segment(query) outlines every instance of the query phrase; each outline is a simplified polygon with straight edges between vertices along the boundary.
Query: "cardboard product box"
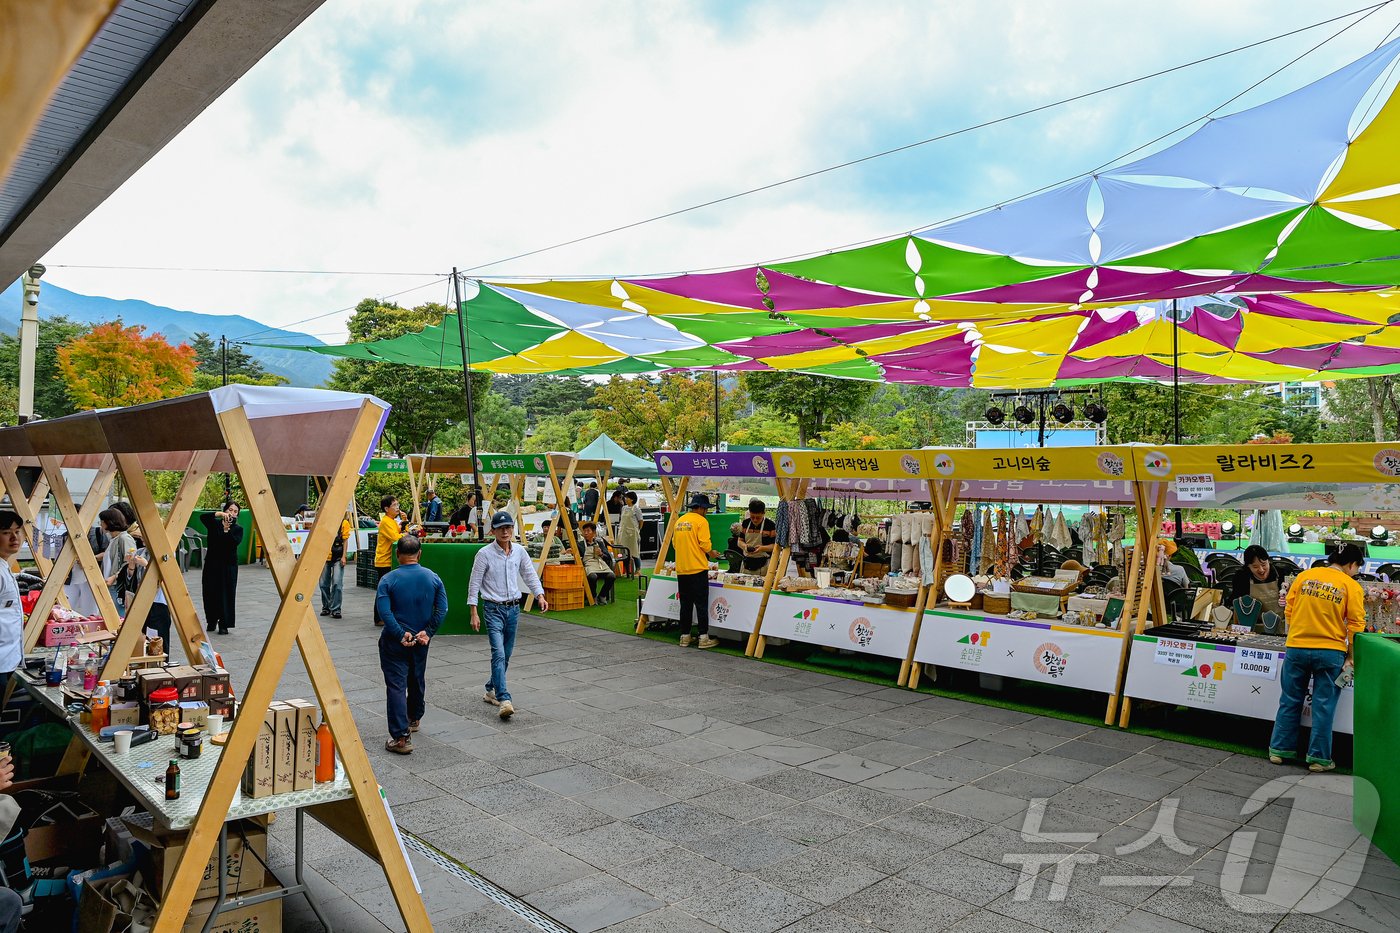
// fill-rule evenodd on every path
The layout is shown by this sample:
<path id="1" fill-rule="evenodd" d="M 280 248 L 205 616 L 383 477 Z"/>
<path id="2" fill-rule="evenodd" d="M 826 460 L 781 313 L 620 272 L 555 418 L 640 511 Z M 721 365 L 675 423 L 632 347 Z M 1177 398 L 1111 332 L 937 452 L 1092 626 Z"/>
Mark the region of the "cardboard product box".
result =
<path id="1" fill-rule="evenodd" d="M 293 707 L 282 701 L 274 701 L 272 709 L 276 722 L 275 728 L 274 761 L 274 794 L 291 792 L 295 785 L 296 734 L 296 713 Z"/>
<path id="2" fill-rule="evenodd" d="M 46 623 L 43 636 L 43 646 L 48 647 L 69 646 L 78 644 L 80 637 L 95 632 L 104 631 L 106 627 L 101 620 L 80 620 L 72 622 L 51 622 Z"/>
<path id="3" fill-rule="evenodd" d="M 294 754 L 294 789 L 298 791 L 312 789 L 315 785 L 315 773 L 318 709 L 315 704 L 299 699 L 286 701 L 295 711 L 294 734 L 295 747 Z"/>
<path id="4" fill-rule="evenodd" d="M 273 795 L 274 791 L 274 750 L 277 722 L 275 712 L 270 708 L 264 715 L 258 736 L 244 773 L 243 792 L 250 797 L 257 798 Z"/>
<path id="5" fill-rule="evenodd" d="M 203 699 L 203 677 L 194 667 L 187 665 L 168 667 L 167 672 L 173 679 L 174 685 L 179 692 L 181 701 L 195 701 Z"/>
<path id="6" fill-rule="evenodd" d="M 218 914 L 210 928 L 210 933 L 282 933 L 282 908 L 283 900 L 279 898 L 257 904 L 226 910 Z M 200 933 L 209 914 L 214 906 L 215 899 L 198 900 L 193 904 L 182 929 L 182 933 Z M 256 892 L 249 892 L 249 896 L 272 892 L 277 889 L 270 887 Z"/>
<path id="7" fill-rule="evenodd" d="M 105 840 L 106 821 L 94 812 L 88 810 L 80 813 L 69 812 L 55 818 L 52 824 L 31 827 L 24 837 L 25 851 L 36 885 L 35 896 L 63 895 L 68 874 L 72 871 L 95 867 L 100 864 L 101 848 Z"/>
<path id="8" fill-rule="evenodd" d="M 111 817 L 106 820 L 104 861 L 108 865 L 127 862 L 132 857 L 132 847 L 133 835 L 121 817 Z"/>
<path id="9" fill-rule="evenodd" d="M 230 698 L 219 700 L 211 700 L 207 701 L 208 711 L 210 715 L 221 715 L 225 717 L 226 727 L 231 723 L 234 716 L 235 710 L 235 702 Z"/>
<path id="10" fill-rule="evenodd" d="M 180 706 L 180 720 L 202 728 L 207 728 L 210 711 L 209 704 L 203 701 L 181 701 Z"/>
<path id="11" fill-rule="evenodd" d="M 200 698 L 209 701 L 226 699 L 231 695 L 229 675 L 227 671 L 206 665 L 200 665 L 195 667 L 202 677 L 202 693 Z"/>
<path id="12" fill-rule="evenodd" d="M 148 891 L 159 901 L 165 896 L 173 879 L 174 869 L 187 843 L 188 834 L 180 831 L 173 832 L 156 829 L 150 814 L 144 812 L 121 818 L 121 822 L 134 838 L 148 848 L 148 852 L 139 865 L 140 874 Z M 265 827 L 247 821 L 229 823 L 225 877 L 226 890 L 230 894 L 251 892 L 263 887 L 266 882 L 267 838 Z M 195 895 L 196 899 L 216 897 L 218 892 L 217 855 L 215 850 L 204 869 L 203 877 Z M 207 907 L 201 917 L 208 916 Z"/>
<path id="13" fill-rule="evenodd" d="M 138 676 L 139 693 L 143 702 L 156 690 L 168 686 L 175 686 L 175 679 L 164 669 L 153 669 L 140 672 Z"/>
<path id="14" fill-rule="evenodd" d="M 141 715 L 140 705 L 135 702 L 122 702 L 113 704 L 110 708 L 110 726 L 125 725 L 133 726 L 140 725 Z"/>

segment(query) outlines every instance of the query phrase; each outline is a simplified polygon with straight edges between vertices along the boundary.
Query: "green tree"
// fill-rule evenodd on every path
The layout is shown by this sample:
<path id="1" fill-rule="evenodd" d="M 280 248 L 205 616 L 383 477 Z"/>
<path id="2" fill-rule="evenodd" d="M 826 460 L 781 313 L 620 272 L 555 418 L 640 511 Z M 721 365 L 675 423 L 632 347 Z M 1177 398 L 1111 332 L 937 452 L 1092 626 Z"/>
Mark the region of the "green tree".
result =
<path id="1" fill-rule="evenodd" d="M 622 446 L 642 457 L 661 449 L 676 449 L 689 444 L 697 448 L 714 446 L 716 428 L 714 414 L 715 385 L 709 375 L 669 372 L 657 377 L 612 377 L 608 383 L 598 387 L 593 396 L 594 416 L 600 428 Z M 738 408 L 738 393 L 720 385 L 720 419 L 732 419 Z"/>
<path id="2" fill-rule="evenodd" d="M 372 394 L 390 403 L 392 409 L 384 434 L 385 443 L 397 455 L 429 451 L 438 432 L 467 418 L 461 369 L 438 369 L 340 358 L 327 385 L 334 389 Z M 396 337 L 442 321 L 449 308 L 434 302 L 410 309 L 375 299 L 364 299 L 357 307 L 347 324 L 351 342 L 365 342 Z M 474 403 L 478 412 L 490 388 L 490 374 L 472 373 Z"/>
<path id="3" fill-rule="evenodd" d="M 223 384 L 225 352 L 219 341 L 214 340 L 209 333 L 197 332 L 191 344 L 196 354 L 196 365 L 194 386 L 197 391 L 208 391 Z M 229 384 L 267 385 L 271 386 L 286 384 L 288 380 L 282 376 L 267 372 L 260 362 L 235 343 L 228 343 L 226 350 L 227 375 Z"/>
<path id="4" fill-rule="evenodd" d="M 492 378 L 492 391 L 501 395 L 511 403 L 524 406 L 526 397 L 534 383 L 545 377 L 532 374 L 495 374 Z"/>
<path id="5" fill-rule="evenodd" d="M 60 315 L 41 317 L 39 322 L 35 362 L 34 415 L 43 418 L 55 418 L 74 413 L 77 409 L 68 394 L 66 384 L 59 369 L 57 350 L 88 333 L 89 327 Z M 18 387 L 20 342 L 16 335 L 0 335 L 0 384 Z"/>
<path id="6" fill-rule="evenodd" d="M 528 415 L 533 421 L 552 414 L 591 408 L 597 385 L 589 383 L 580 377 L 540 376 L 532 383 L 522 403 Z"/>
<path id="7" fill-rule="evenodd" d="M 799 373 L 765 372 L 744 372 L 742 379 L 743 388 L 755 404 L 769 408 L 792 420 L 797 427 L 800 446 L 807 446 L 809 440 L 821 434 L 828 423 L 858 416 L 878 386 L 875 382 L 839 379 Z"/>
<path id="8" fill-rule="evenodd" d="M 572 411 L 567 413 L 548 416 L 537 422 L 532 433 L 524 442 L 524 451 L 531 453 L 554 452 L 577 452 L 597 438 L 602 432 L 590 411 Z"/>
<path id="9" fill-rule="evenodd" d="M 1382 442 L 1400 437 L 1400 404 L 1395 396 L 1396 376 L 1385 375 L 1371 378 L 1339 380 L 1329 389 L 1325 389 L 1326 423 L 1319 428 L 1319 440 L 1326 442 Z"/>
<path id="10" fill-rule="evenodd" d="M 788 419 L 769 409 L 760 407 L 750 414 L 725 423 L 722 436 L 730 444 L 778 449 L 798 447 L 798 435 L 795 425 Z"/>
<path id="11" fill-rule="evenodd" d="M 491 390 L 482 402 L 476 415 L 478 453 L 513 453 L 519 450 L 525 436 L 526 426 L 526 413 L 522 406 L 512 404 L 503 396 Z M 464 420 L 443 431 L 435 438 L 434 445 L 436 451 L 442 453 L 466 453 L 470 452 L 469 426 Z"/>

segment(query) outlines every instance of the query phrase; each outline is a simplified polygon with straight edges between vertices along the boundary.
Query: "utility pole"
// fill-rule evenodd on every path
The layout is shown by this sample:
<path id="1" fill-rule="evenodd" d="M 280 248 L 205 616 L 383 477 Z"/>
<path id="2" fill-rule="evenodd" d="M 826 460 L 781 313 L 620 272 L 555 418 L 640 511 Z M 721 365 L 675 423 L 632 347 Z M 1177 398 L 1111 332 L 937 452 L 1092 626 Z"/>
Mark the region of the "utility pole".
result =
<path id="1" fill-rule="evenodd" d="M 227 352 L 228 344 L 226 335 L 221 335 L 220 340 L 221 366 L 221 386 L 228 386 L 228 363 Z M 225 503 L 232 498 L 231 491 L 231 474 L 225 473 L 223 477 L 224 483 L 224 497 Z"/>
<path id="2" fill-rule="evenodd" d="M 720 426 L 720 394 L 719 373 L 718 369 L 713 371 L 714 381 L 714 419 L 715 423 L 714 436 L 714 448 L 717 453 L 720 449 L 720 439 L 721 435 Z"/>
<path id="3" fill-rule="evenodd" d="M 468 330 L 466 325 L 458 269 L 454 266 L 452 276 L 461 348 L 462 368 L 469 429 L 469 447 L 473 471 L 473 486 L 477 493 L 479 514 L 482 519 L 477 523 L 478 540 L 484 540 L 484 531 L 488 520 L 489 512 L 487 505 L 483 500 L 478 461 L 477 441 L 474 414 L 473 391 L 469 358 Z"/>
<path id="4" fill-rule="evenodd" d="M 21 310 L 18 420 L 21 425 L 34 418 L 34 396 L 37 347 L 38 319 L 37 309 L 40 289 L 40 279 L 47 269 L 42 264 L 36 263 L 22 277 L 22 306 Z"/>

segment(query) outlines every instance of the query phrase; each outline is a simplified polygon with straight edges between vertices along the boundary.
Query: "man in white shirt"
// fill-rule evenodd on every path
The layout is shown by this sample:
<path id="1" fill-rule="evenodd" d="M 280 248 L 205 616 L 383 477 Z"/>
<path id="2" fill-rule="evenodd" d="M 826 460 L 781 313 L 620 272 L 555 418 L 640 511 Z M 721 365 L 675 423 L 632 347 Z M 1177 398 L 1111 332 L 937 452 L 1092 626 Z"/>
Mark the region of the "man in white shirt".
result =
<path id="1" fill-rule="evenodd" d="M 506 673 L 515 642 L 520 606 L 519 580 L 523 579 L 538 601 L 541 611 L 548 611 L 548 603 L 534 565 L 524 547 L 513 544 L 515 521 L 508 512 L 498 511 L 491 519 L 491 531 L 495 542 L 477 551 L 469 584 L 467 601 L 471 611 L 472 630 L 481 631 L 481 615 L 485 615 L 491 650 L 491 678 L 485 685 L 484 701 L 499 706 L 500 719 L 508 719 L 515 712 L 506 683 Z"/>
<path id="2" fill-rule="evenodd" d="M 22 645 L 24 624 L 20 593 L 9 562 L 18 554 L 24 539 L 23 521 L 15 511 L 0 510 L 0 566 L 0 617 L 0 697 L 5 694 L 11 674 L 22 664 L 23 652 Z"/>

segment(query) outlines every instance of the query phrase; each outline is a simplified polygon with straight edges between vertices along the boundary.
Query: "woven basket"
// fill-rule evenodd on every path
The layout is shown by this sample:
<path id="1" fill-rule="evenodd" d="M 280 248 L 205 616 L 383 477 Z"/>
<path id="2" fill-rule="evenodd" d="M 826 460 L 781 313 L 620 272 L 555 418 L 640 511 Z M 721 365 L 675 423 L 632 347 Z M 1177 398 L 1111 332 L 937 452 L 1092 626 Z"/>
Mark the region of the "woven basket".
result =
<path id="1" fill-rule="evenodd" d="M 1011 600 L 1010 595 L 984 593 L 982 597 L 982 610 L 989 614 L 1001 615 L 1011 612 Z"/>

